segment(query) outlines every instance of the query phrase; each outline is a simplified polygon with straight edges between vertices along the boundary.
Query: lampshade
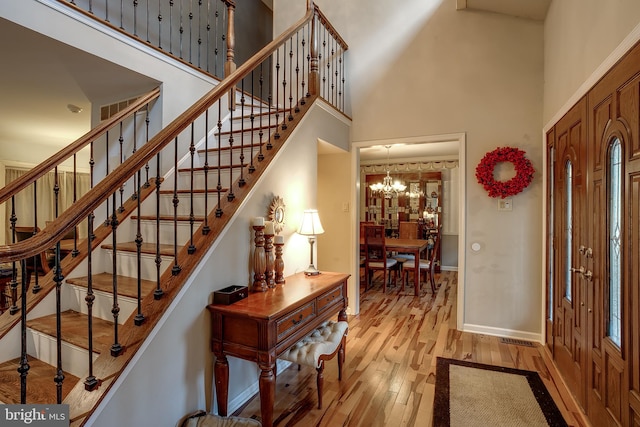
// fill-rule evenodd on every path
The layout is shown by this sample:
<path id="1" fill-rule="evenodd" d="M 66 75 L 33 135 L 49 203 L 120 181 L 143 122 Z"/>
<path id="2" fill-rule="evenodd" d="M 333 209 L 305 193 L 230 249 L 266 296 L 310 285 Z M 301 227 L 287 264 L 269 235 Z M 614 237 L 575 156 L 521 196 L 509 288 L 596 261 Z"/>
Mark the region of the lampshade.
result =
<path id="1" fill-rule="evenodd" d="M 299 228 L 297 232 L 302 235 L 309 236 L 313 236 L 325 233 L 319 218 L 318 211 L 314 209 L 304 211 L 301 223 Z"/>

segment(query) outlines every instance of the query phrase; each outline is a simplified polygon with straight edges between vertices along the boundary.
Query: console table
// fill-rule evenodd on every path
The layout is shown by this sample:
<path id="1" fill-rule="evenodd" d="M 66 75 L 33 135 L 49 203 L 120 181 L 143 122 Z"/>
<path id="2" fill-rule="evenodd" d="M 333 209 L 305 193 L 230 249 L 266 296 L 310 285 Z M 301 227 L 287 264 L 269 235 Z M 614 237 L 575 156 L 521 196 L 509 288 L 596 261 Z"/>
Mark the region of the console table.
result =
<path id="1" fill-rule="evenodd" d="M 250 293 L 248 297 L 230 305 L 212 304 L 206 306 L 211 314 L 212 333 L 211 346 L 216 358 L 214 367 L 216 394 L 219 415 L 227 416 L 229 370 L 227 355 L 255 362 L 260 369 L 259 385 L 262 425 L 266 427 L 272 427 L 275 390 L 275 380 L 274 369 L 277 357 L 315 329 L 323 322 L 332 318 L 338 313 L 338 320 L 346 321 L 347 293 L 347 284 L 348 274 L 325 272 L 315 276 L 306 276 L 302 273 L 287 277 L 285 283 L 267 291 Z"/>

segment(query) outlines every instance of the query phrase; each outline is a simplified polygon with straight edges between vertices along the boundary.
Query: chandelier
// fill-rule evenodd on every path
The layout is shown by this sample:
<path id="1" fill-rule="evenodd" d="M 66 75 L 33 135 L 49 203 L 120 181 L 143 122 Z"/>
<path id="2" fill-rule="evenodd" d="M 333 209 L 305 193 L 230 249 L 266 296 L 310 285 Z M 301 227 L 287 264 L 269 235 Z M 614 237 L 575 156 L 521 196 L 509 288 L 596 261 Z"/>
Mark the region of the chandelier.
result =
<path id="1" fill-rule="evenodd" d="M 387 162 L 386 175 L 381 182 L 375 183 L 370 185 L 370 189 L 374 196 L 378 196 L 383 197 L 386 199 L 390 199 L 399 195 L 397 194 L 404 192 L 407 186 L 397 181 L 394 182 L 390 175 L 389 164 L 389 153 L 390 145 L 386 145 L 385 147 L 387 150 Z"/>

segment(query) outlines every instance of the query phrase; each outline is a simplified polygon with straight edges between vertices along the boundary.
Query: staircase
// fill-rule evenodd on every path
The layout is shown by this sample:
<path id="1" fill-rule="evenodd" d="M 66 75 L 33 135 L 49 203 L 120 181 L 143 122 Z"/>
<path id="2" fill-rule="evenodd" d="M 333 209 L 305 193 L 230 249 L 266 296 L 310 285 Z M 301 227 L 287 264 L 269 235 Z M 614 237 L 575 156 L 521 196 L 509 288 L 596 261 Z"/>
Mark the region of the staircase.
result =
<path id="1" fill-rule="evenodd" d="M 310 8 L 307 15 L 238 69 L 114 169 L 71 209 L 62 213 L 41 232 L 26 241 L 9 246 L 0 251 L 0 262 L 22 260 L 55 244 L 56 239 L 99 208 L 102 215 L 104 204 L 114 212 L 105 222 L 93 224 L 94 234 L 78 243 L 79 253 L 60 260 L 60 275 L 54 269 L 39 279 L 43 290 L 36 294 L 23 292 L 18 310 L 0 314 L 0 403 L 65 403 L 70 405 L 71 425 L 84 425 L 128 366 L 185 285 L 273 160 L 317 98 L 321 85 L 318 72 L 313 70 L 313 60 L 307 64 L 308 80 L 293 73 L 293 40 L 302 39 L 301 60 L 318 57 L 303 42 L 317 22 L 328 23 L 316 8 Z M 262 94 L 262 74 L 259 92 L 245 91 L 241 82 L 264 64 L 276 69 L 275 75 L 267 74 L 263 81 L 278 81 L 275 100 Z M 118 189 L 126 184 L 132 194 L 117 208 Z M 175 159 L 168 172 L 160 173 L 160 151 L 165 158 Z M 194 123 L 208 123 L 203 135 L 194 137 Z M 271 63 L 278 50 L 288 74 L 280 73 L 280 64 Z M 220 114 L 229 104 L 228 93 L 234 93 L 235 108 Z"/>
<path id="2" fill-rule="evenodd" d="M 160 201 L 157 205 L 152 191 L 147 191 L 139 211 L 135 211 L 118 225 L 118 234 L 127 229 L 126 235 L 135 236 L 135 227 L 139 220 L 142 242 L 141 247 L 141 299 L 144 300 L 158 290 L 156 279 L 156 243 L 160 242 L 161 276 L 174 269 L 174 246 L 177 242 L 178 252 L 189 246 L 194 234 L 201 235 L 205 216 L 190 216 L 192 211 L 203 212 L 206 202 L 210 214 L 215 212 L 218 194 L 229 194 L 229 187 L 219 188 L 219 177 L 229 175 L 237 187 L 242 178 L 246 182 L 259 166 L 262 172 L 266 166 L 267 145 L 271 146 L 268 158 L 272 158 L 278 148 L 274 148 L 275 134 L 279 129 L 278 147 L 284 143 L 287 134 L 282 133 L 284 110 L 278 109 L 278 123 L 275 110 L 269 114 L 269 107 L 258 101 L 251 105 L 236 105 L 235 119 L 224 122 L 218 133 L 212 132 L 212 146 L 218 146 L 217 139 L 221 139 L 220 148 L 196 149 L 192 165 L 179 166 L 176 190 L 159 190 Z M 118 324 L 122 325 L 135 320 L 137 312 L 138 284 L 136 268 L 138 246 L 135 241 L 117 242 L 117 252 L 107 238 L 92 252 L 93 268 L 100 267 L 100 271 L 91 275 L 93 300 L 92 309 L 92 344 L 87 337 L 88 309 L 86 302 L 90 278 L 71 271 L 62 284 L 61 329 L 65 331 L 62 340 L 62 365 L 64 378 L 62 396 L 63 402 L 76 385 L 83 382 L 89 370 L 89 351 L 94 362 L 102 355 L 108 355 L 114 345 L 113 284 L 117 282 Z M 26 330 L 28 363 L 30 367 L 28 375 L 27 403 L 56 403 L 57 390 L 52 380 L 56 375 L 56 311 L 53 291 L 29 313 Z M 22 361 L 17 357 L 0 364 L 0 403 L 20 403 L 20 375 L 16 369 Z M 242 145 L 230 146 L 229 139 L 231 135 L 244 141 Z M 293 128 L 301 118 L 300 113 L 295 119 L 286 123 L 285 127 Z M 233 133 L 228 129 L 243 129 L 241 134 Z M 178 198 L 177 209 L 173 210 L 175 194 Z M 110 268 L 115 255 L 116 272 Z M 172 182 L 173 177 L 166 177 L 163 182 Z M 159 216 L 154 215 L 155 208 L 159 208 Z"/>

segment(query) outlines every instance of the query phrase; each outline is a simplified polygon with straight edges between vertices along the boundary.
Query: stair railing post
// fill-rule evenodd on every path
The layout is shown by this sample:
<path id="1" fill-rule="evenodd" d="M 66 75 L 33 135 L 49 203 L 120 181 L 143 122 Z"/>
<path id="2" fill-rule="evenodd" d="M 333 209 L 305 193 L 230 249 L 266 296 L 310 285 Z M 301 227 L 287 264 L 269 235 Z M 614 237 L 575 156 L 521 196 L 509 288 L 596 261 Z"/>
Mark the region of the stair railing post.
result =
<path id="1" fill-rule="evenodd" d="M 310 56 L 309 85 L 308 90 L 310 95 L 319 95 L 320 88 L 319 65 L 317 31 L 316 27 L 317 17 L 317 13 L 315 13 L 311 21 L 310 42 L 309 40 Z"/>
<path id="2" fill-rule="evenodd" d="M 235 12 L 235 4 L 232 0 L 227 3 L 227 21 L 226 50 L 227 49 L 225 67 L 225 78 L 236 70 L 235 55 L 235 24 L 234 20 Z M 229 110 L 235 110 L 235 105 L 236 91 L 235 86 L 229 90 Z"/>

